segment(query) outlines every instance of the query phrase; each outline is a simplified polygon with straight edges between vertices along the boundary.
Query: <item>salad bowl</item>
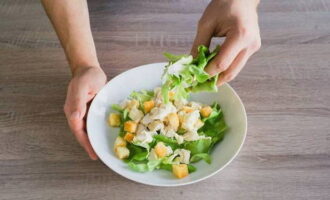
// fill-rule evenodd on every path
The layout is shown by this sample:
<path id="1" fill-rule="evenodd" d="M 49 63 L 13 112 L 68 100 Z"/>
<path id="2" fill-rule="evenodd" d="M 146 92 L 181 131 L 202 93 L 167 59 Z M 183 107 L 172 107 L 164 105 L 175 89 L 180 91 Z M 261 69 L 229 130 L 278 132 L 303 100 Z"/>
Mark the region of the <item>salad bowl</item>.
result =
<path id="1" fill-rule="evenodd" d="M 117 76 L 108 82 L 96 96 L 93 101 L 90 107 L 87 118 L 87 130 L 89 139 L 93 148 L 101 161 L 112 170 L 126 178 L 139 183 L 156 186 L 175 186 L 191 184 L 205 179 L 215 174 L 226 167 L 237 155 L 243 144 L 246 136 L 247 126 L 247 118 L 244 106 L 236 92 L 227 84 L 222 85 L 216 93 L 208 92 L 192 93 L 189 100 L 209 104 L 216 102 L 220 104 L 228 129 L 224 138 L 220 143 L 216 145 L 211 154 L 212 163 L 199 162 L 195 164 L 197 171 L 182 179 L 177 179 L 165 170 L 157 170 L 150 172 L 140 173 L 130 170 L 126 163 L 116 157 L 113 148 L 115 140 L 118 135 L 118 130 L 109 126 L 107 120 L 110 113 L 114 112 L 111 107 L 112 104 L 117 104 L 122 101 L 134 91 L 147 90 L 152 90 L 161 85 L 161 78 L 164 68 L 167 63 L 154 63 L 137 67 L 129 70 Z"/>

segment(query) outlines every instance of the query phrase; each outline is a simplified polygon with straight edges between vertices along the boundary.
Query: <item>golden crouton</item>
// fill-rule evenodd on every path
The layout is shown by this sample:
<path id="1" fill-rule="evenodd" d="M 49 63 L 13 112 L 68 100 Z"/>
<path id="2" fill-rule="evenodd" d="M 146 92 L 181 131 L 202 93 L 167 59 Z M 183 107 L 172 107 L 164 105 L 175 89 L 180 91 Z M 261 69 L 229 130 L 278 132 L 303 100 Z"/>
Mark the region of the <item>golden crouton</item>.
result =
<path id="1" fill-rule="evenodd" d="M 153 107 L 155 106 L 155 102 L 152 100 L 148 101 L 145 101 L 143 104 L 144 112 L 146 113 L 150 112 Z"/>
<path id="2" fill-rule="evenodd" d="M 124 140 L 128 141 L 126 142 L 131 142 L 133 140 L 134 136 L 134 134 L 127 132 L 124 137 Z"/>
<path id="3" fill-rule="evenodd" d="M 174 100 L 175 92 L 173 91 L 169 91 L 168 94 L 169 100 L 173 101 Z"/>
<path id="4" fill-rule="evenodd" d="M 200 111 L 201 115 L 203 116 L 201 117 L 208 117 L 212 112 L 212 108 L 209 106 L 205 106 L 207 107 L 203 107 Z"/>
<path id="5" fill-rule="evenodd" d="M 173 164 L 172 167 L 172 171 L 174 175 L 178 178 L 183 178 L 187 176 L 188 176 L 189 172 L 188 171 L 188 166 L 185 164 Z"/>
<path id="6" fill-rule="evenodd" d="M 109 125 L 113 127 L 117 127 L 120 126 L 121 120 L 120 115 L 115 113 L 111 113 L 109 116 L 108 121 Z"/>
<path id="7" fill-rule="evenodd" d="M 170 127 L 175 131 L 177 131 L 178 128 L 180 123 L 179 121 L 179 117 L 178 117 L 177 113 L 171 113 L 167 115 L 164 121 L 165 121 L 165 125 L 166 124 Z"/>
<path id="8" fill-rule="evenodd" d="M 136 133 L 135 132 L 137 128 L 137 123 L 133 121 L 128 121 L 124 123 L 124 131 L 132 133 Z"/>
<path id="9" fill-rule="evenodd" d="M 167 148 L 164 144 L 163 142 L 158 142 L 154 148 L 155 152 L 159 158 L 162 158 L 166 156 L 167 154 Z"/>
<path id="10" fill-rule="evenodd" d="M 116 148 L 115 152 L 116 156 L 120 159 L 123 159 L 128 157 L 130 152 L 128 151 L 130 150 L 126 147 L 125 147 L 120 146 Z"/>
<path id="11" fill-rule="evenodd" d="M 114 144 L 114 149 L 116 152 L 116 148 L 119 147 L 126 147 L 127 143 L 126 142 L 123 138 L 118 136 L 115 141 Z"/>

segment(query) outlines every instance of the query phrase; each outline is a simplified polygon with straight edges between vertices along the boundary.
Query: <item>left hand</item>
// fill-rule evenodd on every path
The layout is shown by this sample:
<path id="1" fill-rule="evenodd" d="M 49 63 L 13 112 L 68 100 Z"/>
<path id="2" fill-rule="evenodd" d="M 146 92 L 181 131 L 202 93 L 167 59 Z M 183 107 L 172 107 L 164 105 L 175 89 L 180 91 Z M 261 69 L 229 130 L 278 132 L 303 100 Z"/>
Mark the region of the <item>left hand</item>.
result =
<path id="1" fill-rule="evenodd" d="M 261 44 L 258 22 L 257 10 L 258 0 L 251 0 L 247 1 L 243 0 L 212 0 L 204 12 L 204 13 L 199 22 L 197 33 L 191 52 L 192 56 L 196 56 L 198 46 L 201 45 L 209 46 L 211 41 L 212 37 L 227 37 L 221 46 L 219 52 L 206 68 L 205 70 L 212 76 L 219 74 L 217 85 L 219 86 L 234 79 L 244 66 L 251 55 L 257 51 L 260 48 Z"/>

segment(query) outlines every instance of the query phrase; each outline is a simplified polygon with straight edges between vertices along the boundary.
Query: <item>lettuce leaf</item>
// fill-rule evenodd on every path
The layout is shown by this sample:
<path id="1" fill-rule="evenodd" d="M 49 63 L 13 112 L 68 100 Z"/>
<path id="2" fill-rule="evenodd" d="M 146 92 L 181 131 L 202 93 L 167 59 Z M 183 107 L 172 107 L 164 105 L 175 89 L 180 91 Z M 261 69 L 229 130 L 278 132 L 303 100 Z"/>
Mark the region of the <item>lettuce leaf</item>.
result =
<path id="1" fill-rule="evenodd" d="M 181 55 L 177 56 L 169 53 L 164 53 L 165 57 L 167 57 L 169 61 L 168 65 L 165 68 L 164 73 L 162 79 L 163 82 L 162 87 L 162 95 L 165 103 L 169 102 L 168 91 L 173 90 L 175 93 L 174 99 L 187 99 L 190 93 L 191 92 L 210 91 L 214 92 L 218 90 L 216 84 L 217 80 L 217 76 L 212 77 L 203 70 L 211 60 L 218 52 L 219 48 L 217 47 L 214 51 L 210 52 L 208 48 L 204 46 L 198 46 L 198 55 L 193 60 L 191 56 L 185 55 Z"/>
<path id="2" fill-rule="evenodd" d="M 118 104 L 112 104 L 111 107 L 112 109 L 118 112 L 123 112 L 123 108 Z"/>
<path id="3" fill-rule="evenodd" d="M 208 136 L 212 138 L 212 142 L 211 147 L 218 142 L 222 140 L 224 136 L 226 131 L 228 128 L 225 122 L 221 108 L 219 104 L 215 103 L 214 103 L 212 107 L 213 110 L 210 116 L 206 118 L 203 119 L 204 123 L 204 126 L 199 129 L 198 131 L 206 136 Z"/>
<path id="4" fill-rule="evenodd" d="M 128 161 L 128 165 L 133 171 L 142 172 L 153 171 L 154 169 L 159 168 L 160 165 L 162 160 L 160 159 L 158 160 L 153 160 L 141 162 L 138 162 L 133 160 L 129 162 Z"/>
<path id="5" fill-rule="evenodd" d="M 212 140 L 208 138 L 203 138 L 205 139 L 201 139 L 194 141 L 185 142 L 183 147 L 191 152 L 191 155 L 193 155 L 201 153 L 208 153 L 209 150 L 211 146 L 212 142 Z"/>
<path id="6" fill-rule="evenodd" d="M 130 98 L 133 99 L 137 100 L 141 103 L 143 103 L 143 102 L 151 100 L 154 96 L 154 92 L 152 91 L 144 90 L 140 90 L 142 91 L 134 91 L 130 94 Z"/>
<path id="7" fill-rule="evenodd" d="M 203 159 L 206 163 L 211 164 L 211 158 L 209 154 L 207 153 L 199 153 L 194 155 L 190 158 L 190 162 L 195 163 L 193 162 L 197 162 Z"/>
<path id="8" fill-rule="evenodd" d="M 176 140 L 170 138 L 163 135 L 155 135 L 153 136 L 155 140 L 155 145 L 158 142 L 162 142 L 166 145 L 171 147 L 174 150 L 180 147 L 180 146 L 177 142 Z"/>
<path id="9" fill-rule="evenodd" d="M 170 61 L 168 62 L 175 62 L 179 60 L 183 57 L 187 57 L 188 55 L 185 54 L 181 55 L 176 55 L 169 53 L 165 52 L 163 55 Z"/>

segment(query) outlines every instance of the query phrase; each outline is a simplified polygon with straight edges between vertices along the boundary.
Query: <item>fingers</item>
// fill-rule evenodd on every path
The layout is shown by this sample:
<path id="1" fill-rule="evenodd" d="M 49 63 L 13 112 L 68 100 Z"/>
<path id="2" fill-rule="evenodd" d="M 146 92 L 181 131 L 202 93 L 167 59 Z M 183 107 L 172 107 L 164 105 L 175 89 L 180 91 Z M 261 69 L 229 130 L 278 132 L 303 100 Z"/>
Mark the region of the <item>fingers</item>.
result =
<path id="1" fill-rule="evenodd" d="M 84 129 L 84 125 L 85 123 L 83 119 L 77 113 L 73 113 L 68 120 L 69 125 L 71 130 L 74 134 L 79 143 L 85 150 L 88 154 L 91 159 L 93 160 L 97 160 L 98 157 L 97 156 L 90 143 L 88 139 L 87 134 Z"/>
<path id="2" fill-rule="evenodd" d="M 237 56 L 244 46 L 242 41 L 238 38 L 235 36 L 228 36 L 221 47 L 220 48 L 219 52 L 215 58 L 214 58 L 206 68 L 205 71 L 211 75 L 212 76 L 213 76 L 222 72 L 226 70 L 231 64 Z"/>
<path id="3" fill-rule="evenodd" d="M 88 95 L 88 88 L 86 88 L 74 82 L 76 80 L 72 80 L 69 85 L 65 104 L 64 109 L 68 122 L 70 128 L 73 133 L 80 144 L 86 151 L 91 159 L 96 160 L 97 156 L 92 147 L 88 139 L 87 135 L 85 131 L 85 124 L 84 117 L 86 113 L 87 108 L 86 104 L 87 104 L 89 98 Z"/>
<path id="4" fill-rule="evenodd" d="M 240 51 L 240 52 L 234 60 L 226 70 L 221 72 L 221 73 L 218 78 L 217 85 L 219 86 L 226 82 L 228 82 L 234 79 L 243 68 L 248 60 L 252 54 L 256 52 L 260 47 L 261 44 L 259 40 L 255 40 L 257 41 L 252 42 L 249 46 Z"/>
<path id="5" fill-rule="evenodd" d="M 199 25 L 194 41 L 191 51 L 191 55 L 194 57 L 196 57 L 198 52 L 198 47 L 199 45 L 203 45 L 207 47 L 210 45 L 211 40 L 212 36 L 212 32 L 211 29 L 205 26 Z"/>
<path id="6" fill-rule="evenodd" d="M 246 63 L 249 57 L 247 50 L 245 49 L 246 50 L 242 50 L 235 59 L 228 69 L 220 74 L 218 78 L 217 85 L 220 86 L 226 82 L 228 82 L 234 79 L 242 69 Z"/>
<path id="7" fill-rule="evenodd" d="M 234 34 L 228 35 L 225 41 L 221 47 L 219 52 L 213 60 L 209 64 L 204 70 L 212 76 L 220 74 L 218 80 L 218 85 L 222 85 L 223 83 L 228 82 L 235 78 L 242 69 L 251 55 L 259 49 L 261 45 L 260 37 L 258 33 L 252 33 L 244 31 L 241 31 Z"/>

